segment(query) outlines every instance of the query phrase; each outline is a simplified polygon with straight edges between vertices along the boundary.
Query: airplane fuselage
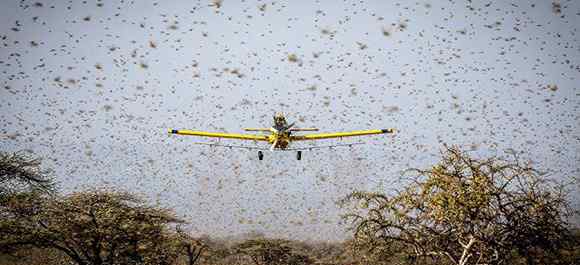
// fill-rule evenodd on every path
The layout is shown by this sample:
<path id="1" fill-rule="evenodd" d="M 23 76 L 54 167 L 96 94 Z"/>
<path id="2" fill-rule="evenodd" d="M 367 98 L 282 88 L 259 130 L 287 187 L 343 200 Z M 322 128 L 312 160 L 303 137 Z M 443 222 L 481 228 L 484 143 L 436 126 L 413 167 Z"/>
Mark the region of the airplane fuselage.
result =
<path id="1" fill-rule="evenodd" d="M 290 132 L 282 132 L 280 133 L 274 132 L 270 135 L 269 136 L 268 141 L 270 145 L 276 143 L 275 147 L 274 145 L 274 149 L 285 149 L 289 146 L 290 140 Z"/>
<path id="2" fill-rule="evenodd" d="M 285 117 L 282 113 L 276 113 L 273 118 L 274 123 L 272 127 L 274 129 L 268 139 L 269 143 L 273 145 L 273 149 L 285 149 L 288 147 L 290 140 L 290 133 L 291 132 L 287 131 L 289 127 Z"/>

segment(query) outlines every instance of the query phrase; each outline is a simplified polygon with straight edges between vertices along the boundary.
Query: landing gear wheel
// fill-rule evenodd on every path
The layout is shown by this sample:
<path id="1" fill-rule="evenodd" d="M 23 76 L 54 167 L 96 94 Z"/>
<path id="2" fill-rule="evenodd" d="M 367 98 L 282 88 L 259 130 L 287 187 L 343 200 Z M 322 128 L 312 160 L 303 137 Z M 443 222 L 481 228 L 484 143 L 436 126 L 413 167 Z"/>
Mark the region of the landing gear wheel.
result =
<path id="1" fill-rule="evenodd" d="M 263 152 L 262 151 L 258 151 L 258 158 L 259 160 L 263 160 Z"/>
<path id="2" fill-rule="evenodd" d="M 296 156 L 297 160 L 301 160 L 302 155 L 302 151 L 297 151 L 297 152 Z"/>

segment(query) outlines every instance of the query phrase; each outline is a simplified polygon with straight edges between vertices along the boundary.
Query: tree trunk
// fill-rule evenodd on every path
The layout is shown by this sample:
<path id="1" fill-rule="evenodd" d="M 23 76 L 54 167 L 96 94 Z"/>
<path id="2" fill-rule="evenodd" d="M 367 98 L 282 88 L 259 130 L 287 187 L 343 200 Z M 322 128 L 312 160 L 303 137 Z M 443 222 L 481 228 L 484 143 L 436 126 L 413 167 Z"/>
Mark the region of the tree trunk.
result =
<path id="1" fill-rule="evenodd" d="M 465 245 L 464 246 L 463 252 L 461 257 L 459 261 L 459 265 L 466 265 L 469 259 L 472 255 L 469 253 L 471 249 L 471 248 L 476 241 L 474 237 L 470 237 L 470 238 L 469 242 Z"/>

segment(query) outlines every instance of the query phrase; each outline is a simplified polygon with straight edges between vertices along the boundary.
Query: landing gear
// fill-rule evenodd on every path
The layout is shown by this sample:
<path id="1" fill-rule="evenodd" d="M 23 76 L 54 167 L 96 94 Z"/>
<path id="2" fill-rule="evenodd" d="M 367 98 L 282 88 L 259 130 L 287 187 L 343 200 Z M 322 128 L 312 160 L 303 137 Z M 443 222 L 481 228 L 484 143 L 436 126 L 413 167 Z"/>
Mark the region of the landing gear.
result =
<path id="1" fill-rule="evenodd" d="M 263 152 L 262 151 L 258 151 L 258 158 L 259 160 L 263 160 Z"/>
<path id="2" fill-rule="evenodd" d="M 301 160 L 302 155 L 302 151 L 297 151 L 297 152 L 296 156 L 297 160 Z"/>

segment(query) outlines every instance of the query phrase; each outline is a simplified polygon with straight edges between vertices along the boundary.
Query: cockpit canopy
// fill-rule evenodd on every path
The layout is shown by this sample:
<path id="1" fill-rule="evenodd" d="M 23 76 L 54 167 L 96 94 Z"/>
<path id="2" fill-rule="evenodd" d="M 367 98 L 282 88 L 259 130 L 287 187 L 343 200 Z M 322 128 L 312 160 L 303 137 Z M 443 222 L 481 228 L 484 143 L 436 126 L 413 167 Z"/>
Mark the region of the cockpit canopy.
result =
<path id="1" fill-rule="evenodd" d="M 274 122 L 277 127 L 286 126 L 287 123 L 284 114 L 281 112 L 276 112 L 274 116 Z"/>

